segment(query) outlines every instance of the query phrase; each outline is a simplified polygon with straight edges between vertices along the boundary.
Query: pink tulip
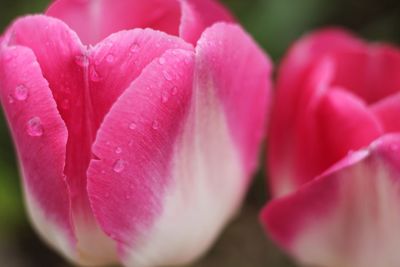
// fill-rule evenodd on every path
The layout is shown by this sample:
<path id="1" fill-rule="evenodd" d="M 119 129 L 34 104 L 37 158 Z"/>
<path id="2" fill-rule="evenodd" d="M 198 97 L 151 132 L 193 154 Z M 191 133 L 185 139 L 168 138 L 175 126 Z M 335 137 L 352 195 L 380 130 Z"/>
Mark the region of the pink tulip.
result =
<path id="1" fill-rule="evenodd" d="M 368 44 L 339 29 L 326 29 L 305 37 L 294 45 L 284 60 L 279 72 L 276 104 L 273 112 L 269 148 L 270 185 L 275 199 L 266 206 L 261 216 L 266 229 L 274 240 L 302 263 L 308 266 L 335 267 L 400 267 L 400 255 L 398 251 L 400 240 L 400 188 L 400 49 L 384 44 Z"/>
<path id="2" fill-rule="evenodd" d="M 161 266 L 187 263 L 201 255 L 212 243 L 239 206 L 258 162 L 258 151 L 264 132 L 268 107 L 271 65 L 269 60 L 255 43 L 232 19 L 231 15 L 219 4 L 211 0 L 86 0 L 59 0 L 52 4 L 45 15 L 28 16 L 18 19 L 8 28 L 0 44 L 0 97 L 16 146 L 23 177 L 27 206 L 35 228 L 47 242 L 71 261 L 84 265 L 102 265 L 119 261 L 126 266 Z"/>

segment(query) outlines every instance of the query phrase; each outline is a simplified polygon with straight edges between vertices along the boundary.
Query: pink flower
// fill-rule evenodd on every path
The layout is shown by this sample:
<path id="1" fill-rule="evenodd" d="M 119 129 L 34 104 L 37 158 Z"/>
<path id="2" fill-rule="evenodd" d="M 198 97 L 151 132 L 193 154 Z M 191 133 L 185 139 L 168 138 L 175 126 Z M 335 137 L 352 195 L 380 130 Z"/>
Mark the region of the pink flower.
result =
<path id="1" fill-rule="evenodd" d="M 312 34 L 302 39 L 294 45 L 284 60 L 279 72 L 276 104 L 272 118 L 269 152 L 270 182 L 275 199 L 263 209 L 262 220 L 271 237 L 301 262 L 312 266 L 335 267 L 395 267 L 400 266 L 400 256 L 398 252 L 400 238 L 400 187 L 400 49 L 384 44 L 368 44 L 339 29 L 327 29 Z"/>
<path id="2" fill-rule="evenodd" d="M 269 60 L 255 43 L 232 19 L 231 15 L 215 1 L 209 0 L 99 0 L 95 1 L 59 0 L 52 4 L 45 15 L 28 16 L 16 20 L 2 38 L 0 46 L 0 98 L 17 147 L 28 209 L 35 227 L 45 240 L 70 260 L 84 265 L 101 265 L 120 260 L 125 266 L 161 266 L 187 263 L 204 253 L 239 206 L 253 172 L 257 166 L 259 145 L 264 134 L 268 107 L 271 65 Z"/>

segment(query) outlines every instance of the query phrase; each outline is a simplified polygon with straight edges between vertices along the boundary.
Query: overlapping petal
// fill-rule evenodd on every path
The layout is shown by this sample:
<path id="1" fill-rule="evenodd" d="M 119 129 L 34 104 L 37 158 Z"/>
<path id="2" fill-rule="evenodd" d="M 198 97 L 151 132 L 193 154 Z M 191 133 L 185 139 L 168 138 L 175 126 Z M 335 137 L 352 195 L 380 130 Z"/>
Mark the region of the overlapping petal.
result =
<path id="1" fill-rule="evenodd" d="M 263 211 L 262 218 L 271 237 L 303 263 L 313 266 L 325 266 L 364 267 L 381 266 L 396 267 L 400 259 L 397 249 L 399 242 L 399 232 L 396 227 L 400 222 L 400 210 L 398 204 L 400 200 L 399 174 L 400 170 L 400 136 L 396 134 L 382 137 L 373 143 L 368 149 L 355 152 L 343 159 L 324 174 L 313 181 L 308 183 L 292 194 L 272 201 Z"/>
<path id="2" fill-rule="evenodd" d="M 72 29 L 76 31 L 85 44 L 95 44 L 115 32 L 136 28 L 150 28 L 164 32 L 173 35 L 178 35 L 190 43 L 195 44 L 203 31 L 214 23 L 220 21 L 233 21 L 232 17 L 217 1 L 211 0 L 148 0 L 144 1 L 138 0 L 120 0 L 116 1 L 108 0 L 98 0 L 94 1 L 78 0 L 57 0 L 47 10 L 46 15 L 52 16 L 60 19 L 67 23 Z"/>

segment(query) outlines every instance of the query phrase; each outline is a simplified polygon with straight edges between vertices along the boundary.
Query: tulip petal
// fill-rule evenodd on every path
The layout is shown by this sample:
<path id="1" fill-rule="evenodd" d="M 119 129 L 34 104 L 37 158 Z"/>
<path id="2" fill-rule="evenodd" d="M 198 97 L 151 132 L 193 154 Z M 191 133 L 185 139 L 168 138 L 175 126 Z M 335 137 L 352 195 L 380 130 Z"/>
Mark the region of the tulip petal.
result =
<path id="1" fill-rule="evenodd" d="M 66 127 L 61 118 L 47 82 L 43 77 L 40 67 L 33 53 L 29 49 L 18 46 L 7 47 L 2 45 L 0 49 L 0 98 L 14 139 L 23 177 L 26 201 L 31 218 L 35 227 L 45 240 L 70 259 L 74 257 L 74 250 L 75 238 L 70 219 L 68 192 L 63 173 L 66 154 L 65 149 L 68 135 Z"/>
<path id="2" fill-rule="evenodd" d="M 89 89 L 86 85 L 87 77 L 86 72 L 88 61 L 84 56 L 85 50 L 78 37 L 62 22 L 56 19 L 44 16 L 30 16 L 18 20 L 9 28 L 6 37 L 10 45 L 21 45 L 30 48 L 34 52 L 43 74 L 48 82 L 59 112 L 68 130 L 68 140 L 64 150 L 66 149 L 66 155 L 63 174 L 68 187 L 70 214 L 76 239 L 75 256 L 74 261 L 83 264 L 90 264 L 113 263 L 116 258 L 114 244 L 99 228 L 93 217 L 86 190 L 86 172 L 91 156 L 91 145 L 95 131 L 91 122 L 92 114 Z"/>
<path id="3" fill-rule="evenodd" d="M 373 113 L 378 117 L 383 127 L 385 132 L 400 132 L 399 116 L 400 112 L 400 94 L 398 93 L 383 99 L 378 102 L 373 104 L 370 108 Z"/>
<path id="4" fill-rule="evenodd" d="M 327 56 L 331 53 L 339 51 L 356 51 L 364 47 L 363 43 L 346 32 L 339 29 L 328 29 L 317 32 L 302 39 L 293 46 L 284 60 L 279 70 L 277 86 L 277 95 L 272 116 L 268 157 L 270 169 L 271 187 L 274 195 L 280 195 L 291 191 L 300 184 L 314 177 L 306 173 L 313 173 L 313 170 L 303 170 L 303 173 L 296 170 L 296 164 L 297 158 L 293 156 L 293 147 L 297 145 L 298 131 L 293 128 L 304 122 L 303 117 L 310 114 L 303 114 L 310 111 L 307 104 L 305 107 L 303 103 L 309 103 L 321 86 L 325 87 L 329 86 L 334 74 L 334 62 Z M 309 75 L 317 77 L 315 79 L 303 79 Z M 315 71 L 320 73 L 313 74 Z"/>
<path id="5" fill-rule="evenodd" d="M 95 44 L 102 40 L 109 35 L 118 31 L 136 28 L 145 28 L 149 27 L 158 30 L 171 34 L 178 35 L 180 12 L 179 3 L 175 0 L 148 0 L 144 1 L 134 0 L 120 0 L 116 1 L 104 0 L 56 0 L 47 10 L 46 15 L 58 18 L 66 22 L 71 28 L 77 32 L 81 39 L 86 44 Z"/>
<path id="6" fill-rule="evenodd" d="M 159 236 L 151 237 L 150 229 L 153 225 L 155 217 L 159 217 L 164 205 L 163 201 L 166 189 L 173 182 L 170 178 L 171 162 L 174 153 L 177 137 L 183 129 L 183 123 L 187 117 L 192 91 L 193 63 L 193 52 L 181 50 L 172 50 L 163 55 L 166 64 L 161 64 L 156 60 L 148 65 L 141 74 L 121 96 L 106 116 L 104 122 L 99 130 L 92 150 L 98 159 L 91 162 L 88 172 L 88 192 L 96 216 L 106 233 L 118 242 L 123 259 L 127 266 L 153 266 L 166 263 L 164 256 L 169 254 L 168 247 L 161 246 L 163 250 L 158 251 L 157 247 L 162 245 L 163 240 Z M 175 217 L 177 225 L 180 219 Z"/>
<path id="7" fill-rule="evenodd" d="M 323 167 L 319 173 L 321 173 L 346 155 L 350 151 L 355 151 L 370 144 L 374 140 L 384 133 L 381 125 L 377 117 L 370 111 L 365 103 L 356 96 L 349 92 L 339 88 L 331 88 L 322 99 L 319 104 L 317 112 L 317 124 L 319 128 L 321 138 L 320 149 L 320 158 L 324 160 Z"/>
<path id="8" fill-rule="evenodd" d="M 156 60 L 145 68 L 142 73 L 120 97 L 106 116 L 92 149 L 98 160 L 92 160 L 89 169 L 89 195 L 97 218 L 105 232 L 118 242 L 122 260 L 126 266 L 150 266 L 184 264 L 201 255 L 214 240 L 224 225 L 234 214 L 247 188 L 250 170 L 254 170 L 258 150 L 265 125 L 269 88 L 270 63 L 253 41 L 236 26 L 221 24 L 216 24 L 206 31 L 200 41 L 196 51 L 196 67 L 192 52 L 181 50 L 167 51 L 163 56 L 165 65 Z M 252 132 L 247 128 L 248 120 L 253 121 Z M 255 67 L 250 71 L 244 67 L 252 63 Z M 252 140 L 244 142 L 246 137 Z M 244 113 L 253 115 L 246 117 Z"/>
<path id="9" fill-rule="evenodd" d="M 351 91 L 362 98 L 369 104 L 376 102 L 397 92 L 400 87 L 400 62 L 400 51 L 397 49 L 388 45 L 370 45 L 358 51 L 344 51 L 336 52 L 334 55 L 337 67 L 335 78 L 332 82 L 333 85 L 344 87 Z"/>
<path id="10" fill-rule="evenodd" d="M 271 82 L 272 64 L 270 60 L 251 38 L 248 34 L 236 25 L 224 23 L 216 23 L 204 32 L 198 43 L 197 52 L 197 73 L 202 88 L 214 86 L 216 95 L 222 103 L 233 138 L 240 151 L 247 175 L 251 175 L 258 166 L 259 156 L 259 147 L 263 139 L 266 129 L 271 97 Z"/>
<path id="11" fill-rule="evenodd" d="M 230 13 L 221 5 L 215 0 L 179 0 L 181 4 L 182 13 L 181 22 L 179 29 L 180 35 L 183 39 L 193 44 L 197 44 L 196 43 L 205 29 L 210 26 L 217 22 L 233 22 L 234 19 Z"/>
<path id="12" fill-rule="evenodd" d="M 299 190 L 285 197 L 274 200 L 267 205 L 262 214 L 261 218 L 271 236 L 275 240 L 283 247 L 287 249 L 303 263 L 312 266 L 374 267 L 378 266 L 397 267 L 400 260 L 398 252 L 400 234 L 397 230 L 400 222 L 400 213 L 398 206 L 400 199 L 400 158 L 399 154 L 400 142 L 400 135 L 387 135 L 373 143 L 369 148 L 349 155 L 329 171 L 313 181 L 302 186 Z"/>

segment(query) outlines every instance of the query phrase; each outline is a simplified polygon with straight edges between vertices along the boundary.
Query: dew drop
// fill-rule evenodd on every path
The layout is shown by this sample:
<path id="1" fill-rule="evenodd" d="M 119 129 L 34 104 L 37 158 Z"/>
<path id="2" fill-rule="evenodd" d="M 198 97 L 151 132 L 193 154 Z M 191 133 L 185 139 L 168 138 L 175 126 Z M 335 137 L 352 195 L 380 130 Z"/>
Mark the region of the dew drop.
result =
<path id="1" fill-rule="evenodd" d="M 88 60 L 86 56 L 82 55 L 77 55 L 75 58 L 75 63 L 80 66 L 84 67 L 88 66 L 89 62 L 88 64 Z"/>
<path id="2" fill-rule="evenodd" d="M 166 63 L 166 59 L 164 57 L 160 57 L 158 60 L 158 61 L 160 65 L 164 65 Z"/>
<path id="3" fill-rule="evenodd" d="M 164 70 L 163 73 L 164 78 L 168 81 L 172 81 L 173 79 L 173 78 L 170 73 Z"/>
<path id="4" fill-rule="evenodd" d="M 132 139 L 131 142 L 130 140 L 128 145 L 131 147 L 133 146 L 134 142 Z"/>
<path id="5" fill-rule="evenodd" d="M 162 93 L 162 97 L 160 98 L 162 98 L 162 102 L 164 103 L 168 102 L 169 98 L 169 93 L 167 91 L 163 91 Z"/>
<path id="6" fill-rule="evenodd" d="M 399 149 L 399 145 L 395 144 L 392 144 L 390 147 L 392 151 L 398 151 Z"/>
<path id="7" fill-rule="evenodd" d="M 159 129 L 160 125 L 158 121 L 156 120 L 154 120 L 152 124 L 152 128 L 155 130 Z"/>
<path id="8" fill-rule="evenodd" d="M 187 57 L 184 59 L 184 63 L 187 65 L 190 64 L 191 60 L 191 58 Z"/>
<path id="9" fill-rule="evenodd" d="M 41 121 L 39 117 L 32 117 L 27 123 L 27 133 L 31 136 L 35 137 L 39 137 L 43 135 L 44 131 Z"/>
<path id="10" fill-rule="evenodd" d="M 8 95 L 8 102 L 11 104 L 13 104 L 15 101 L 14 97 L 12 95 Z"/>
<path id="11" fill-rule="evenodd" d="M 117 147 L 115 150 L 116 155 L 117 154 L 121 154 L 122 152 L 122 148 L 121 147 Z"/>
<path id="12" fill-rule="evenodd" d="M 107 54 L 106 61 L 109 63 L 113 63 L 115 59 L 114 55 L 110 54 L 108 56 Z"/>
<path id="13" fill-rule="evenodd" d="M 128 194 L 125 196 L 126 200 L 129 200 L 131 197 L 132 196 Z"/>
<path id="14" fill-rule="evenodd" d="M 28 97 L 28 89 L 23 85 L 19 85 L 15 88 L 15 92 L 14 95 L 17 100 L 22 101 L 26 100 Z"/>
<path id="15" fill-rule="evenodd" d="M 135 44 L 134 42 L 130 48 L 130 50 L 132 53 L 136 53 L 138 52 L 140 48 L 139 44 L 135 42 Z"/>
<path id="16" fill-rule="evenodd" d="M 177 95 L 178 91 L 178 89 L 175 85 L 171 90 L 172 95 Z"/>
<path id="17" fill-rule="evenodd" d="M 117 173 L 121 173 L 125 168 L 126 163 L 124 163 L 126 162 L 120 159 L 119 159 L 114 163 L 113 167 L 113 171 Z"/>
<path id="18" fill-rule="evenodd" d="M 100 81 L 102 78 L 98 73 L 95 68 L 92 68 L 90 72 L 90 79 L 94 82 Z"/>
<path id="19" fill-rule="evenodd" d="M 4 58 L 4 59 L 6 62 L 10 62 L 13 58 L 14 56 L 11 54 L 6 54 Z"/>
<path id="20" fill-rule="evenodd" d="M 134 122 L 132 122 L 131 124 L 130 122 L 129 129 L 134 130 L 137 128 L 137 124 Z"/>
<path id="21" fill-rule="evenodd" d="M 70 106 L 70 102 L 69 99 L 63 99 L 61 103 L 61 108 L 65 110 L 68 110 Z"/>

